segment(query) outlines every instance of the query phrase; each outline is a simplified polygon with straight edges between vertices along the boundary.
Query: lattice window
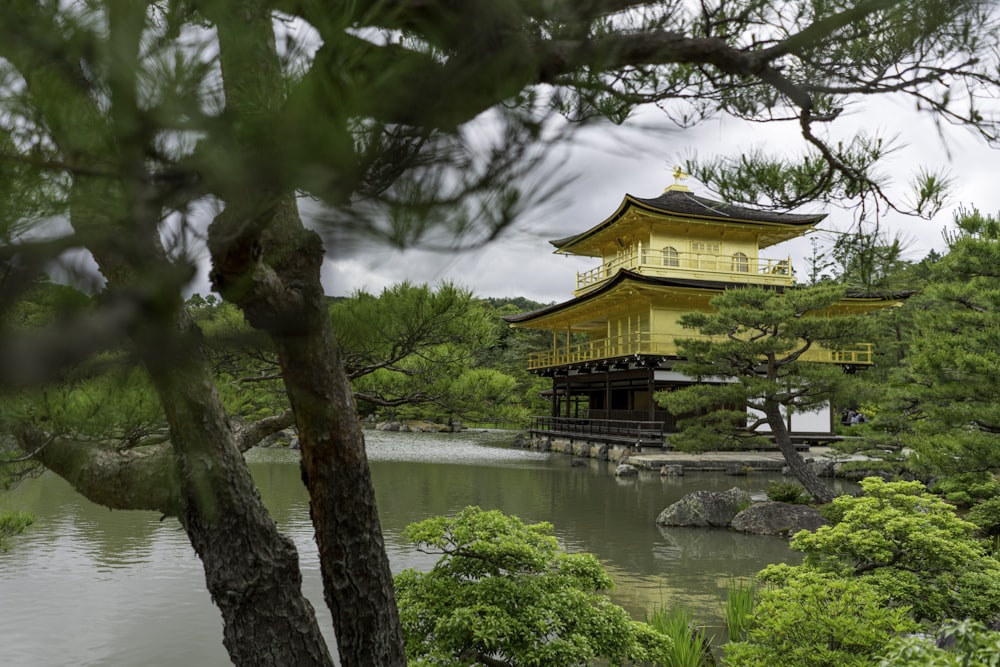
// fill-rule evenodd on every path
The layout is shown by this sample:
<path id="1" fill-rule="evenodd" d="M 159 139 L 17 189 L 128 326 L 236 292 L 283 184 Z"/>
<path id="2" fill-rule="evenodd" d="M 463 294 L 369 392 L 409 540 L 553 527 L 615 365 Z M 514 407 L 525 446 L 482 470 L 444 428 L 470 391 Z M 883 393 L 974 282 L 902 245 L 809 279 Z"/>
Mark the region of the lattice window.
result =
<path id="1" fill-rule="evenodd" d="M 668 267 L 679 267 L 679 254 L 675 247 L 667 246 L 662 249 L 662 265 Z"/>
<path id="2" fill-rule="evenodd" d="M 695 259 L 699 268 L 713 270 L 717 268 L 718 255 L 720 254 L 721 246 L 719 242 L 697 241 L 691 241 L 691 247 L 692 251 L 695 255 Z"/>

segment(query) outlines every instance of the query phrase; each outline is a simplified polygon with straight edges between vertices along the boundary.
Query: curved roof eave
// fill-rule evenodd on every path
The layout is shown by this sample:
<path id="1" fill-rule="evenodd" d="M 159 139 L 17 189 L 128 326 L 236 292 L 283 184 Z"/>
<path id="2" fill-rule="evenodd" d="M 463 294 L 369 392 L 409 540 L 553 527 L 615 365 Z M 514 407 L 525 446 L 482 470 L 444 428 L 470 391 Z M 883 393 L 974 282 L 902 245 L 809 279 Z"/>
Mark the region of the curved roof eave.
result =
<path id="1" fill-rule="evenodd" d="M 611 279 L 597 289 L 564 302 L 550 305 L 534 311 L 512 315 L 502 316 L 503 320 L 510 324 L 524 323 L 585 303 L 611 291 L 614 287 L 628 280 L 641 285 L 715 290 L 720 292 L 725 290 L 746 287 L 743 283 L 656 277 L 646 276 L 630 270 L 622 269 Z M 904 300 L 916 294 L 919 290 L 908 290 L 873 292 L 857 290 L 848 290 L 844 298 L 856 300 L 873 301 L 895 301 Z M 787 287 L 779 285 L 757 285 L 757 287 L 783 292 L 787 289 L 796 289 L 797 286 Z"/>
<path id="2" fill-rule="evenodd" d="M 515 315 L 502 316 L 502 319 L 511 324 L 527 322 L 589 301 L 607 293 L 622 282 L 631 281 L 641 285 L 698 289 L 706 289 L 720 291 L 745 286 L 738 283 L 731 283 L 727 282 L 656 277 L 646 276 L 630 270 L 622 269 L 612 278 L 594 290 L 564 302 L 550 305 L 537 310 Z M 782 292 L 782 286 L 761 286 L 770 289 L 776 289 Z"/>
<path id="3" fill-rule="evenodd" d="M 688 191 L 678 190 L 668 190 L 656 198 L 639 198 L 627 193 L 616 211 L 602 222 L 588 230 L 576 235 L 549 241 L 558 251 L 598 233 L 618 220 L 633 206 L 649 212 L 670 215 L 676 215 L 696 220 L 768 226 L 775 225 L 786 227 L 802 227 L 815 225 L 828 216 L 824 213 L 814 214 L 795 214 L 774 212 L 729 204 L 697 196 Z"/>

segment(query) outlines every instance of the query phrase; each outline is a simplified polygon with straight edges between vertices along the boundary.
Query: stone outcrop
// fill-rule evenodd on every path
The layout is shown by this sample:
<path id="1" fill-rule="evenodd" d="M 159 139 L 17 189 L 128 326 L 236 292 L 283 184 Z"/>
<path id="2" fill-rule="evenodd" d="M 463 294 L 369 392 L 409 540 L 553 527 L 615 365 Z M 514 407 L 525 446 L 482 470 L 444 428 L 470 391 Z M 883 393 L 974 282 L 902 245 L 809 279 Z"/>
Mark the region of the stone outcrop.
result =
<path id="1" fill-rule="evenodd" d="M 627 464 L 619 464 L 616 468 L 615 473 L 616 477 L 630 477 L 638 475 L 638 469 L 634 466 Z"/>
<path id="2" fill-rule="evenodd" d="M 696 491 L 688 494 L 675 503 L 666 508 L 656 519 L 656 523 L 661 526 L 726 527 L 737 514 L 751 504 L 750 493 L 735 487 L 724 492 Z"/>
<path id="3" fill-rule="evenodd" d="M 827 523 L 818 510 L 810 506 L 772 501 L 766 501 L 754 504 L 740 512 L 729 522 L 729 527 L 737 532 L 764 535 L 791 536 L 803 529 L 813 531 Z"/>
<path id="4" fill-rule="evenodd" d="M 667 464 L 660 467 L 660 477 L 673 476 L 684 476 L 685 472 L 683 465 L 675 464 Z"/>

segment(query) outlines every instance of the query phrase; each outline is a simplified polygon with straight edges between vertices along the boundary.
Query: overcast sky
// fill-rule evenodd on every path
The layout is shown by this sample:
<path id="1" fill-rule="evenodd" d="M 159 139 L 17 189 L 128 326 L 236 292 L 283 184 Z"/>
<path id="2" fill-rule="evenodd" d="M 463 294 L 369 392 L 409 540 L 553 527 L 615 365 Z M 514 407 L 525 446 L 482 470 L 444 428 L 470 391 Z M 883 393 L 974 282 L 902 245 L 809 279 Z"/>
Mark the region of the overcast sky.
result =
<path id="1" fill-rule="evenodd" d="M 645 198 L 658 196 L 672 182 L 673 167 L 692 151 L 703 157 L 730 154 L 758 146 L 800 153 L 804 144 L 793 123 L 750 125 L 734 121 L 712 121 L 691 129 L 664 128 L 658 110 L 640 115 L 623 126 L 590 127 L 578 132 L 567 152 L 559 177 L 568 173 L 576 177 L 550 205 L 526 215 L 497 241 L 475 251 L 452 253 L 415 249 L 400 251 L 381 248 L 353 249 L 349 256 L 338 256 L 333 248 L 324 268 L 324 284 L 328 294 L 343 295 L 361 289 L 376 293 L 396 282 L 435 283 L 448 279 L 471 289 L 479 296 L 511 297 L 522 296 L 545 303 L 571 298 L 576 272 L 596 267 L 598 260 L 554 255 L 549 240 L 582 232 L 614 213 L 626 193 Z M 899 233 L 911 243 L 908 259 L 920 259 L 932 249 L 943 250 L 942 230 L 951 223 L 953 211 L 960 205 L 974 205 L 984 212 L 1000 212 L 1000 183 L 997 178 L 1000 150 L 988 148 L 968 131 L 949 127 L 942 136 L 929 118 L 911 110 L 912 103 L 900 99 L 841 119 L 841 128 L 857 127 L 894 134 L 909 145 L 882 166 L 901 187 L 911 181 L 917 167 L 947 168 L 956 182 L 949 204 L 932 221 L 891 213 L 882 218 L 882 225 L 891 233 Z M 791 255 L 802 280 L 807 268 L 803 259 L 810 251 L 810 241 L 805 237 L 767 249 L 768 258 Z M 829 217 L 817 227 L 822 230 L 844 231 L 852 226 L 851 212 L 813 205 L 798 212 L 829 212 Z M 684 182 L 696 195 L 715 196 L 693 178 Z M 207 292 L 207 285 L 202 278 L 194 291 Z M 821 240 L 828 244 L 831 235 L 820 233 Z"/>

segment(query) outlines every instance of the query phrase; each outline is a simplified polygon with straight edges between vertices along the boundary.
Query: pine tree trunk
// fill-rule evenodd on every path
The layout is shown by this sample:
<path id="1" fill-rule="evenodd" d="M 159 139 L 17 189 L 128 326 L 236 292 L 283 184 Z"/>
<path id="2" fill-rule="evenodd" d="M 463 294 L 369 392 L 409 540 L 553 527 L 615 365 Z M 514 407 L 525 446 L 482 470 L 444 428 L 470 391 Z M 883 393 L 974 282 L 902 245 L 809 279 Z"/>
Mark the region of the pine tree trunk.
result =
<path id="1" fill-rule="evenodd" d="M 332 613 L 342 666 L 405 667 L 406 661 L 392 577 L 384 545 L 362 433 L 350 385 L 342 366 L 340 357 L 327 324 L 300 338 L 275 336 L 286 385 L 296 418 L 302 453 L 303 478 L 309 491 L 311 513 L 319 549 L 326 602 Z M 327 322 L 325 305 L 321 307 L 322 321 Z"/>
<path id="2" fill-rule="evenodd" d="M 384 547 L 365 448 L 351 388 L 334 341 L 320 271 L 326 252 L 318 236 L 304 228 L 291 191 L 270 180 L 256 187 L 221 193 L 227 208 L 210 225 L 208 244 L 212 255 L 214 287 L 228 300 L 239 306 L 253 327 L 269 334 L 277 350 L 300 441 L 303 478 L 309 492 L 311 512 L 318 546 L 325 598 L 332 615 L 342 667 L 403 667 L 406 663 L 392 577 Z M 271 4 L 258 0 L 235 4 L 217 3 L 209 9 L 218 31 L 227 111 L 245 120 L 237 135 L 249 155 L 259 143 L 274 140 L 260 123 L 284 104 L 285 82 L 275 47 Z"/>
<path id="3" fill-rule="evenodd" d="M 163 353 L 162 334 L 138 337 L 152 379 L 170 425 L 171 439 L 177 465 L 182 505 L 180 521 L 202 561 L 208 589 L 223 618 L 224 643 L 234 664 L 242 666 L 305 666 L 328 667 L 334 665 L 310 604 L 301 592 L 302 581 L 297 551 L 290 539 L 280 533 L 262 501 L 248 469 L 197 343 L 199 336 L 186 311 L 181 310 L 180 337 L 192 344 L 183 356 Z M 171 352 L 182 352 L 177 346 Z"/>
<path id="4" fill-rule="evenodd" d="M 331 611 L 342 667 L 405 667 L 406 661 L 392 577 L 385 549 L 363 437 L 352 392 L 332 333 L 327 305 L 319 272 L 325 255 L 319 237 L 303 228 L 292 199 L 270 206 L 271 220 L 263 255 L 271 260 L 267 270 L 275 270 L 260 282 L 260 292 L 234 290 L 227 298 L 235 297 L 251 325 L 269 334 L 279 355 L 284 382 L 294 414 L 301 448 L 303 479 L 309 492 L 311 515 L 318 545 L 325 598 Z M 251 268 L 237 244 L 226 254 L 221 246 L 212 254 L 216 269 L 227 273 Z M 224 228 L 230 208 L 216 221 Z M 283 288 L 267 292 L 278 284 Z"/>
<path id="5" fill-rule="evenodd" d="M 764 400 L 764 412 L 771 430 L 772 435 L 792 474 L 814 498 L 816 502 L 823 504 L 831 502 L 837 495 L 830 486 L 820 479 L 810 465 L 806 462 L 795 448 L 780 410 L 780 406 L 776 401 Z"/>

